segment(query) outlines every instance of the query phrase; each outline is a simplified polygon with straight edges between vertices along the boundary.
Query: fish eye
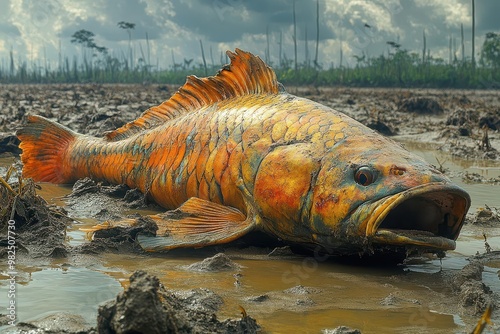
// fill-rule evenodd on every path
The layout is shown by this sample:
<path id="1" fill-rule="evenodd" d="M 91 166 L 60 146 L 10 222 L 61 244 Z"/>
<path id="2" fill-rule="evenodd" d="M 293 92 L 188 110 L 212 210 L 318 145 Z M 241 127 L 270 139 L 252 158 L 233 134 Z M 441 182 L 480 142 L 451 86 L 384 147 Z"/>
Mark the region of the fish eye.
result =
<path id="1" fill-rule="evenodd" d="M 370 168 L 366 166 L 362 166 L 357 169 L 354 176 L 355 180 L 355 182 L 363 186 L 367 186 L 371 184 L 375 181 L 375 177 L 374 172 Z"/>

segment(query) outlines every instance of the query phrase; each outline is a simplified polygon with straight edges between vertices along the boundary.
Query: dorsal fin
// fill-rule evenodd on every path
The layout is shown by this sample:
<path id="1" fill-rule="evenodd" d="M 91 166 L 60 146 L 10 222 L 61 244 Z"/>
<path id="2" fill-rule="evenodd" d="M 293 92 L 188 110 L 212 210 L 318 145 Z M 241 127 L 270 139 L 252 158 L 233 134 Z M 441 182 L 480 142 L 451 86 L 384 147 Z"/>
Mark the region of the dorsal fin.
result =
<path id="1" fill-rule="evenodd" d="M 154 127 L 187 112 L 233 97 L 254 94 L 277 94 L 280 90 L 275 72 L 258 57 L 248 52 L 236 49 L 235 53 L 228 51 L 226 53 L 232 62 L 225 66 L 214 76 L 199 78 L 193 75 L 187 77 L 186 83 L 168 100 L 159 105 L 146 110 L 140 117 L 116 130 L 106 134 L 106 140 L 111 141 L 117 141 L 128 137 L 143 130 Z"/>

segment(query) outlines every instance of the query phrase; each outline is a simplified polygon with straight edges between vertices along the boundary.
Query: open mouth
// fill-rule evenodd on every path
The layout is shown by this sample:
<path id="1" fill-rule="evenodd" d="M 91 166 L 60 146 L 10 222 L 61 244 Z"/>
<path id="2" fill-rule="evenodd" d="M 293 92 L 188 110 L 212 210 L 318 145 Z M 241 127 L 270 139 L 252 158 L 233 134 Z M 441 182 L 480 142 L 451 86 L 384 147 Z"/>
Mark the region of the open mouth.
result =
<path id="1" fill-rule="evenodd" d="M 382 199 L 369 205 L 370 214 L 366 224 L 366 234 L 374 244 L 379 244 L 405 246 L 414 246 L 437 250 L 453 250 L 456 246 L 455 241 L 459 234 L 470 204 L 470 197 L 465 191 L 454 185 L 439 183 L 428 183 Z"/>

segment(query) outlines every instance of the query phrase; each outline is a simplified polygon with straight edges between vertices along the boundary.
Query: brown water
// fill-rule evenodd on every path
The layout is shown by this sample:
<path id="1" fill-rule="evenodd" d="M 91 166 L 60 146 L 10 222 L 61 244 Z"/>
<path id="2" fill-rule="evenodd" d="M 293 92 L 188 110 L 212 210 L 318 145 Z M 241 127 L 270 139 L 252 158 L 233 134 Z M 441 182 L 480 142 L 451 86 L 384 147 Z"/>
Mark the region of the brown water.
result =
<path id="1" fill-rule="evenodd" d="M 461 333 L 472 327 L 476 320 L 456 314 L 448 314 L 446 300 L 451 293 L 442 277 L 463 267 L 467 262 L 466 257 L 485 250 L 481 231 L 466 226 L 458 240 L 456 250 L 448 253 L 442 261 L 430 259 L 399 267 L 367 267 L 341 264 L 314 257 L 300 257 L 283 260 L 270 258 L 255 249 L 246 254 L 236 250 L 227 254 L 242 267 L 239 272 L 199 273 L 185 270 L 185 266 L 201 260 L 210 255 L 205 250 L 147 255 L 100 254 L 98 262 L 91 258 L 72 259 L 73 265 L 66 265 L 67 260 L 55 260 L 48 266 L 17 267 L 20 272 L 18 283 L 18 317 L 23 321 L 62 311 L 81 315 L 91 324 L 95 322 L 97 305 L 114 297 L 127 284 L 129 275 L 136 269 L 143 269 L 158 276 L 167 288 L 178 290 L 202 287 L 210 289 L 223 297 L 225 303 L 219 314 L 220 318 L 240 316 L 239 304 L 269 333 L 320 333 L 322 329 L 346 325 L 360 329 L 364 333 Z M 468 170 L 490 178 L 500 175 L 500 163 L 464 161 L 433 150 L 425 145 L 406 143 L 407 148 L 437 165 L 436 156 L 452 172 Z M 472 198 L 471 212 L 484 205 L 500 207 L 500 186 L 463 183 L 460 178 L 452 179 L 467 190 Z M 72 217 L 80 222 L 67 229 L 68 244 L 75 245 L 88 241 L 79 228 L 96 223 L 84 217 Z M 46 200 L 64 205 L 60 197 L 70 192 L 69 187 L 44 184 L 39 192 Z M 500 294 L 499 263 L 491 262 L 484 268 L 483 281 Z M 0 263 L 0 314 L 5 310 L 7 293 L 6 264 Z M 487 229 L 489 243 L 495 251 L 500 249 L 500 229 Z M 284 291 L 298 285 L 310 288 L 308 293 L 288 293 Z M 3 159 L 0 164 L 4 166 L 11 162 Z M 259 296 L 265 301 L 251 301 Z"/>

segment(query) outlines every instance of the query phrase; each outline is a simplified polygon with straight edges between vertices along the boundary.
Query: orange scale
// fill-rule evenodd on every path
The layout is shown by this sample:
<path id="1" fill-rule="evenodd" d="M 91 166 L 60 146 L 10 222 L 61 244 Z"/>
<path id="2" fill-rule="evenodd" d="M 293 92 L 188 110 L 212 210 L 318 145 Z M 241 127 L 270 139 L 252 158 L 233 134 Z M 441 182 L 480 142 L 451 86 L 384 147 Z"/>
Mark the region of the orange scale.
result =
<path id="1" fill-rule="evenodd" d="M 196 173 L 197 179 L 200 183 L 207 166 L 206 165 L 210 155 L 210 153 L 208 145 L 203 148 L 202 149 L 197 160 L 196 165 Z"/>
<path id="2" fill-rule="evenodd" d="M 198 197 L 202 199 L 209 200 L 209 185 L 205 178 L 203 176 L 199 182 Z"/>
<path id="3" fill-rule="evenodd" d="M 197 178 L 195 173 L 193 173 L 188 176 L 186 186 L 186 193 L 188 198 L 194 197 L 198 197 L 199 185 Z"/>
<path id="4" fill-rule="evenodd" d="M 222 175 L 227 167 L 228 165 L 228 161 L 229 155 L 227 151 L 226 146 L 224 146 L 220 148 L 216 152 L 213 164 L 213 173 L 216 181 L 220 183 L 221 181 Z"/>

